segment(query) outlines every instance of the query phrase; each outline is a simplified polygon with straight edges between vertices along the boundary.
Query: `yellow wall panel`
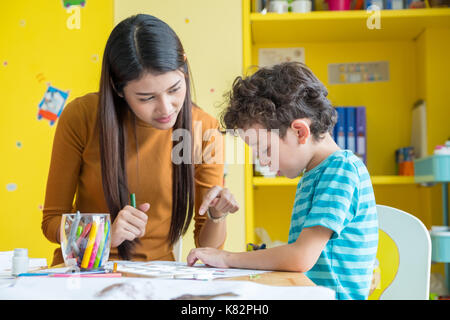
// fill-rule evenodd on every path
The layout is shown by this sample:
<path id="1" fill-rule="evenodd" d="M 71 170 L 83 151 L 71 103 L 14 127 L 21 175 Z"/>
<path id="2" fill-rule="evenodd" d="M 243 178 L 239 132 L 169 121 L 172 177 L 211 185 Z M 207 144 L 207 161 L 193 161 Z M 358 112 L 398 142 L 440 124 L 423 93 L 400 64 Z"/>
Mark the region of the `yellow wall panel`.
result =
<path id="1" fill-rule="evenodd" d="M 86 1 L 86 5 L 67 11 L 62 1 L 38 1 L 27 0 L 3 2 L 0 12 L 0 93 L 2 97 L 2 106 L 0 110 L 0 147 L 2 151 L 0 181 L 0 251 L 12 250 L 18 247 L 29 248 L 29 257 L 40 257 L 51 258 L 55 245 L 50 243 L 43 235 L 41 229 L 42 210 L 54 132 L 56 125 L 51 126 L 47 119 L 37 120 L 38 106 L 47 88 L 47 82 L 59 89 L 69 92 L 68 103 L 76 97 L 98 89 L 103 49 L 112 26 L 113 18 L 113 4 L 111 0 Z"/>
<path id="2" fill-rule="evenodd" d="M 287 242 L 288 238 L 291 216 L 295 197 L 296 187 L 294 186 L 272 186 L 268 187 L 256 187 L 254 190 L 254 205 L 255 215 L 254 228 L 264 228 L 270 237 L 272 242 L 277 241 Z M 259 243 L 261 239 L 256 236 L 256 242 Z"/>

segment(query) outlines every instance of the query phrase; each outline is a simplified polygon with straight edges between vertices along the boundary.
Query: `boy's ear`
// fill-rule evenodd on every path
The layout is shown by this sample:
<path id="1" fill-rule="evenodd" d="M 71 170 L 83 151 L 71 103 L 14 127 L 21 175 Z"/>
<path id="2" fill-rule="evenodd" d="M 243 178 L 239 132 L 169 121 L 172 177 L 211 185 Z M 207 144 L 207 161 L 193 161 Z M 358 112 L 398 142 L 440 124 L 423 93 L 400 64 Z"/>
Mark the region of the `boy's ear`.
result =
<path id="1" fill-rule="evenodd" d="M 301 119 L 295 119 L 291 124 L 291 129 L 295 131 L 294 132 L 296 135 L 299 143 L 301 144 L 305 144 L 310 135 L 310 129 L 309 125 L 305 120 Z"/>

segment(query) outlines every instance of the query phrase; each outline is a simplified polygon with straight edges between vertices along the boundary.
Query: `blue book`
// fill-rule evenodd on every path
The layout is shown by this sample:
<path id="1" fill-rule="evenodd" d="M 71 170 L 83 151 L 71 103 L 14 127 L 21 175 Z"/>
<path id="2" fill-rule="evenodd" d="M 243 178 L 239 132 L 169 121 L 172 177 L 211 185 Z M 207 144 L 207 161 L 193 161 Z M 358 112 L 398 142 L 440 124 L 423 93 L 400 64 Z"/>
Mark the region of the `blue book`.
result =
<path id="1" fill-rule="evenodd" d="M 335 140 L 338 146 L 342 149 L 346 149 L 345 128 L 345 108 L 341 107 L 336 107 L 336 109 L 338 116 L 337 122 L 335 128 Z"/>
<path id="2" fill-rule="evenodd" d="M 366 123 L 366 108 L 363 106 L 361 106 L 356 108 L 356 155 L 360 157 L 363 161 L 366 165 L 367 163 L 367 156 Z"/>
<path id="3" fill-rule="evenodd" d="M 345 126 L 346 132 L 345 136 L 346 140 L 346 149 L 350 150 L 354 153 L 356 153 L 356 139 L 355 128 L 356 122 L 355 107 L 347 107 L 346 109 L 345 107 L 346 123 L 346 128 Z"/>

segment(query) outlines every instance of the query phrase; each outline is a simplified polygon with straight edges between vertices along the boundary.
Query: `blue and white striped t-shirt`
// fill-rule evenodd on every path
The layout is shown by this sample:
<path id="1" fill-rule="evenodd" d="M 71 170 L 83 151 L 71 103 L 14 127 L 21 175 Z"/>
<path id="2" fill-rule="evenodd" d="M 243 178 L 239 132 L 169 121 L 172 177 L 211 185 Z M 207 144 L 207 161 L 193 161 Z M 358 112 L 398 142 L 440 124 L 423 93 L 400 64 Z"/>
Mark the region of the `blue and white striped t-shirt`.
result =
<path id="1" fill-rule="evenodd" d="M 363 162 L 349 150 L 340 150 L 333 153 L 313 169 L 304 173 L 297 187 L 289 234 L 289 243 L 295 242 L 304 228 L 320 225 L 331 229 L 333 233 L 316 263 L 306 274 L 315 284 L 328 287 L 336 291 L 336 299 L 367 299 L 369 292 L 378 245 L 378 221 L 374 193 L 369 174 Z"/>

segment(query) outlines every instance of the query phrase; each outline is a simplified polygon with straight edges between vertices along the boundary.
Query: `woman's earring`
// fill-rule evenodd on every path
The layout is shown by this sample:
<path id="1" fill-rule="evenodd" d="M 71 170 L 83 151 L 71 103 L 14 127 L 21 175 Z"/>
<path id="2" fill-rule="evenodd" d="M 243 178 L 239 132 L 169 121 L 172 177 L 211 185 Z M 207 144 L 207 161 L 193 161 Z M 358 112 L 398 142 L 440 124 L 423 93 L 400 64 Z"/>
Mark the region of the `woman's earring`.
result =
<path id="1" fill-rule="evenodd" d="M 183 59 L 185 63 L 187 59 L 187 57 L 185 53 L 184 52 L 183 55 Z"/>

